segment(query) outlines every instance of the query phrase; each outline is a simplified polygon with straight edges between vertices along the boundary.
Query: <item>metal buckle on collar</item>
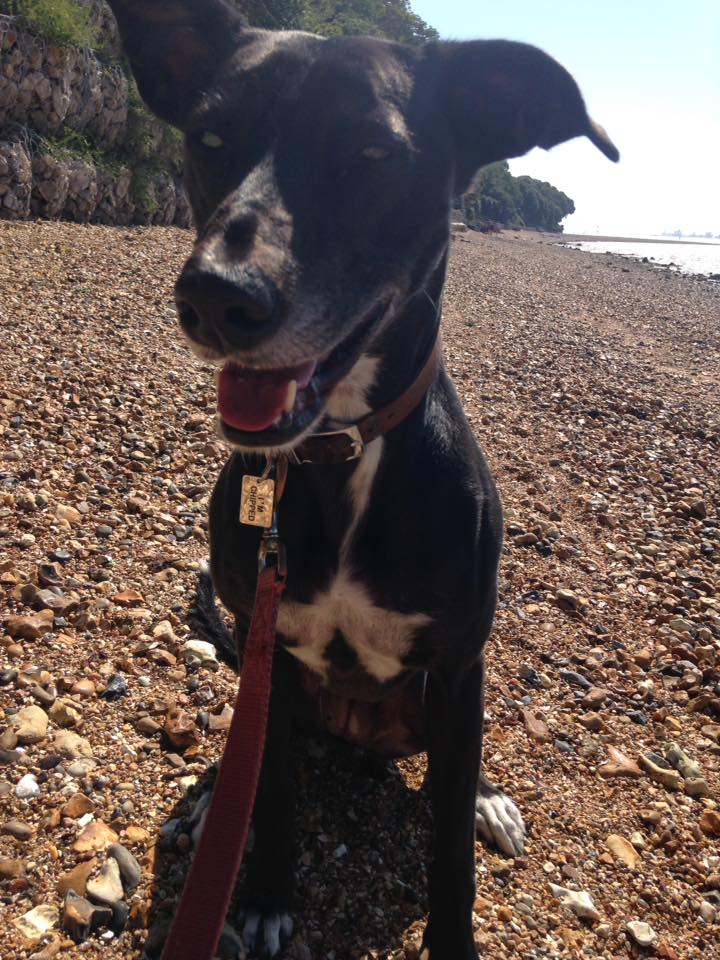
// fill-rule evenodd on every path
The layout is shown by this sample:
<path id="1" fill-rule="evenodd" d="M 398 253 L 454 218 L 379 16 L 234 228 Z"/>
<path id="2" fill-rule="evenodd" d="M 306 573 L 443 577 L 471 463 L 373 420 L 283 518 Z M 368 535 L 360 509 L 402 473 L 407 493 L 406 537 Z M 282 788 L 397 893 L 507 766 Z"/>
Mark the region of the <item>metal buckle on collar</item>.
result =
<path id="1" fill-rule="evenodd" d="M 293 451 L 297 464 L 332 462 L 348 462 L 359 458 L 363 455 L 365 448 L 365 443 L 356 424 L 338 430 L 322 432 L 312 434 L 305 442 L 310 447 L 314 440 L 318 442 L 318 453 L 314 456 L 309 452 L 303 456 L 302 448 L 304 444 L 300 444 L 299 450 Z M 327 451 L 324 457 L 319 451 L 324 447 Z"/>

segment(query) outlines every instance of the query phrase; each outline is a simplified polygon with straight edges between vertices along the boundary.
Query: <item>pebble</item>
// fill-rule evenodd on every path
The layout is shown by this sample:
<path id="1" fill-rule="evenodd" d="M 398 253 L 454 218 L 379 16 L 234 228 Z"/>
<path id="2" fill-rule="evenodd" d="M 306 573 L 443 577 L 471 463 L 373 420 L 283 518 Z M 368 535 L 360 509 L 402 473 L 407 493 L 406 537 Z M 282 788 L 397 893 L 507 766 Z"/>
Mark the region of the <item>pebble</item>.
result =
<path id="1" fill-rule="evenodd" d="M 563 906 L 580 918 L 595 921 L 600 920 L 601 916 L 592 900 L 590 894 L 585 891 L 574 891 L 552 883 L 548 883 L 549 888 L 554 897 L 559 900 Z"/>
<path id="2" fill-rule="evenodd" d="M 124 677 L 120 674 L 114 674 L 109 678 L 105 689 L 101 695 L 102 698 L 109 701 L 114 701 L 119 699 L 128 695 L 129 689 Z"/>
<path id="3" fill-rule="evenodd" d="M 603 705 L 610 695 L 610 691 L 606 689 L 598 687 L 591 687 L 584 696 L 581 701 L 581 705 L 585 708 L 592 711 L 597 711 Z"/>
<path id="4" fill-rule="evenodd" d="M 701 918 L 705 923 L 710 924 L 714 923 L 718 915 L 718 911 L 712 904 L 705 900 L 700 902 L 699 913 Z"/>
<path id="5" fill-rule="evenodd" d="M 56 906 L 49 904 L 40 904 L 14 920 L 14 924 L 24 937 L 30 940 L 39 940 L 59 922 L 59 911 Z"/>
<path id="6" fill-rule="evenodd" d="M 70 889 L 77 894 L 84 896 L 88 879 L 92 872 L 96 869 L 98 862 L 96 858 L 92 858 L 89 860 L 83 861 L 61 876 L 57 885 L 57 889 L 60 896 L 64 897 Z"/>
<path id="7" fill-rule="evenodd" d="M 626 929 L 635 943 L 642 947 L 650 947 L 657 939 L 657 934 L 650 925 L 642 921 L 634 920 L 626 923 Z"/>
<path id="8" fill-rule="evenodd" d="M 61 925 L 76 943 L 82 943 L 89 937 L 90 933 L 113 922 L 113 912 L 109 907 L 95 905 L 70 889 L 66 894 L 61 916 Z"/>
<path id="9" fill-rule="evenodd" d="M 720 837 L 720 815 L 716 810 L 710 809 L 704 810 L 699 822 L 699 826 L 702 832 L 713 837 Z"/>
<path id="10" fill-rule="evenodd" d="M 17 742 L 23 745 L 33 744 L 44 740 L 47 734 L 49 721 L 48 715 L 40 706 L 30 705 L 19 710 L 12 720 L 10 726 L 17 738 Z"/>
<path id="11" fill-rule="evenodd" d="M 101 820 L 96 820 L 88 825 L 71 845 L 71 849 L 77 853 L 82 854 L 99 852 L 105 850 L 110 844 L 117 843 L 119 838 L 116 832 Z"/>
<path id="12" fill-rule="evenodd" d="M 647 772 L 651 779 L 669 789 L 679 789 L 682 783 L 682 777 L 676 770 L 666 769 L 653 760 L 650 755 L 640 755 L 639 760 L 639 765 Z"/>
<path id="13" fill-rule="evenodd" d="M 642 772 L 637 763 L 628 756 L 618 749 L 612 746 L 608 746 L 608 752 L 610 756 L 610 760 L 598 768 L 598 774 L 604 778 L 627 777 L 635 779 L 641 777 Z"/>
<path id="14" fill-rule="evenodd" d="M 87 814 L 95 812 L 95 805 L 92 800 L 81 792 L 77 792 L 65 803 L 61 809 L 61 816 L 73 819 L 77 819 Z"/>
<path id="15" fill-rule="evenodd" d="M 48 715 L 51 721 L 57 726 L 64 728 L 74 727 L 80 725 L 82 721 L 82 714 L 76 702 L 68 698 L 58 698 L 48 710 Z"/>
<path id="16" fill-rule="evenodd" d="M 90 899 L 110 905 L 120 901 L 123 897 L 123 885 L 121 879 L 119 865 L 116 859 L 109 857 L 102 866 L 97 877 L 93 877 L 88 880 L 86 886 L 86 893 Z"/>
<path id="17" fill-rule="evenodd" d="M 526 730 L 530 738 L 540 743 L 548 743 L 552 738 L 547 723 L 527 708 L 522 708 L 520 711 L 524 724 Z"/>
<path id="18" fill-rule="evenodd" d="M 636 869 L 641 859 L 639 854 L 630 841 L 620 835 L 612 834 L 607 837 L 607 844 L 614 857 L 622 861 L 629 869 Z"/>
<path id="19" fill-rule="evenodd" d="M 0 858 L 0 880 L 7 880 L 16 879 L 26 874 L 26 862 L 20 859 L 4 858 Z"/>
<path id="20" fill-rule="evenodd" d="M 16 819 L 12 819 L 3 823 L 0 827 L 0 833 L 11 836 L 20 841 L 26 841 L 32 838 L 35 832 L 34 827 Z"/>
<path id="21" fill-rule="evenodd" d="M 62 757 L 69 759 L 93 758 L 93 751 L 89 741 L 71 730 L 61 730 L 54 733 L 53 744 L 54 750 Z"/>
<path id="22" fill-rule="evenodd" d="M 215 646 L 209 642 L 197 639 L 190 639 L 184 643 L 183 649 L 188 653 L 198 657 L 202 663 L 217 663 L 217 652 Z"/>
<path id="23" fill-rule="evenodd" d="M 18 798 L 23 799 L 30 799 L 39 795 L 40 791 L 40 787 L 34 775 L 29 773 L 22 777 L 15 787 L 15 793 Z"/>
<path id="24" fill-rule="evenodd" d="M 26 640 L 37 640 L 53 629 L 54 615 L 52 610 L 46 609 L 32 615 L 22 615 L 10 616 L 5 625 L 8 634 L 15 639 Z"/>
<path id="25" fill-rule="evenodd" d="M 668 743 L 663 747 L 665 758 L 685 779 L 702 779 L 702 769 L 698 763 L 690 758 L 676 743 Z"/>
<path id="26" fill-rule="evenodd" d="M 139 864 L 135 857 L 125 847 L 118 843 L 113 843 L 107 849 L 108 856 L 113 857 L 117 862 L 125 893 L 131 893 L 136 888 L 140 881 L 141 877 L 141 869 Z"/>

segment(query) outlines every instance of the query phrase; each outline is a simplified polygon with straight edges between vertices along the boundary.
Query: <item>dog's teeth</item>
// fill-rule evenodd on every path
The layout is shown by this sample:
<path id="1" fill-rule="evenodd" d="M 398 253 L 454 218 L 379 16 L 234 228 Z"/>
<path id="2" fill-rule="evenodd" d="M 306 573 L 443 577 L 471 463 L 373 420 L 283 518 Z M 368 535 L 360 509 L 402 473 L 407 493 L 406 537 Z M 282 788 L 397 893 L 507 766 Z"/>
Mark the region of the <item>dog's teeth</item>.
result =
<path id="1" fill-rule="evenodd" d="M 290 413 L 293 409 L 297 395 L 298 384 L 296 380 L 291 380 L 288 385 L 286 399 L 284 407 L 285 412 Z"/>

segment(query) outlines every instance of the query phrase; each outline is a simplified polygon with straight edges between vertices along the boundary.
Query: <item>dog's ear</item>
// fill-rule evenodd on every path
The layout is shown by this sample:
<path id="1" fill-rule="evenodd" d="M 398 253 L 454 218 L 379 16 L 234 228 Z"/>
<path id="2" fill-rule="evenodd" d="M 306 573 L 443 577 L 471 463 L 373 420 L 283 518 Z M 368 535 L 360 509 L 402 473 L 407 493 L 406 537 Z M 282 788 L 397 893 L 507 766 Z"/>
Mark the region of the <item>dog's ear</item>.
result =
<path id="1" fill-rule="evenodd" d="M 495 40 L 491 41 L 443 42 L 436 45 L 432 56 L 443 104 L 450 118 L 456 147 L 457 188 L 463 190 L 479 167 L 496 161 L 521 156 L 537 145 L 546 149 L 583 134 L 611 160 L 619 160 L 619 152 L 602 128 L 589 118 L 579 90 L 571 75 L 557 62 L 537 48 L 517 42 Z"/>
<path id="2" fill-rule="evenodd" d="M 237 48 L 239 34 L 246 24 L 236 10 L 225 0 L 108 0 L 119 26 L 123 47 L 131 66 L 142 97 L 157 116 L 182 129 L 184 118 L 218 68 Z"/>

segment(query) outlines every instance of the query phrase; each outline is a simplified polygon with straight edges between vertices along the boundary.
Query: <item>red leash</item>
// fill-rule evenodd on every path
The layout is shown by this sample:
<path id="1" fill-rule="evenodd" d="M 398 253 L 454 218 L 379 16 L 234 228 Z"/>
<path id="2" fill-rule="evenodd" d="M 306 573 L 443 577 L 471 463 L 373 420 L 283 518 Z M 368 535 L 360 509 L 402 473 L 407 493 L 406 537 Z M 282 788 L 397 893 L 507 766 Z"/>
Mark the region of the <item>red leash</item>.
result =
<path id="1" fill-rule="evenodd" d="M 263 533 L 254 610 L 243 653 L 241 681 L 225 748 L 208 810 L 202 835 L 187 877 L 180 902 L 161 956 L 161 960 L 212 960 L 222 931 L 235 882 L 243 858 L 261 767 L 265 743 L 278 610 L 285 584 L 282 548 L 274 528 Z M 268 555 L 274 555 L 276 563 L 268 563 Z"/>

